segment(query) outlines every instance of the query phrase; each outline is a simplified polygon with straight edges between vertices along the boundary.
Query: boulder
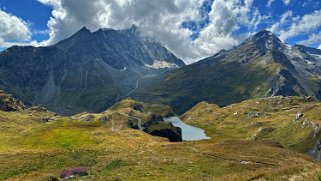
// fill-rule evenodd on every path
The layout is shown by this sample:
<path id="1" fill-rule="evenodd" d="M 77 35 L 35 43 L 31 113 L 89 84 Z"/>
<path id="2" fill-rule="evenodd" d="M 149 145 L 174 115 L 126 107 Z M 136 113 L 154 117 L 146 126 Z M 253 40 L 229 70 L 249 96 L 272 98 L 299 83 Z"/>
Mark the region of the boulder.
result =
<path id="1" fill-rule="evenodd" d="M 303 113 L 299 112 L 298 112 L 295 117 L 295 121 L 296 121 L 300 120 L 303 116 Z"/>
<path id="2" fill-rule="evenodd" d="M 170 123 L 162 122 L 156 122 L 154 123 L 144 130 L 146 132 L 154 136 L 166 137 L 167 138 L 172 142 L 178 142 L 182 141 L 182 133 L 181 128 L 175 127 Z"/>
<path id="3" fill-rule="evenodd" d="M 133 109 L 140 112 L 144 111 L 143 110 L 143 105 L 141 104 L 136 102 L 135 104 L 134 102 Z"/>

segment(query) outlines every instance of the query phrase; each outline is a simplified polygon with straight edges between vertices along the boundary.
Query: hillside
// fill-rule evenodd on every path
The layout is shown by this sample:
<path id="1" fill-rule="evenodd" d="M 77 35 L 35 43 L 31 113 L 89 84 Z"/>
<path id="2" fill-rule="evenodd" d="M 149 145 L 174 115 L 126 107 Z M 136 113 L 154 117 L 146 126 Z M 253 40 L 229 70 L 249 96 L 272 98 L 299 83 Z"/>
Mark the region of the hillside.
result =
<path id="1" fill-rule="evenodd" d="M 155 102 L 170 105 L 176 113 L 181 114 L 200 102 L 205 101 L 223 106 L 243 101 L 247 99 L 281 95 L 284 96 L 293 96 L 306 95 L 320 100 L 321 63 L 315 54 L 309 54 L 309 52 L 316 53 L 317 49 L 286 45 L 281 42 L 275 35 L 268 31 L 264 30 L 249 38 L 241 44 L 230 50 L 223 50 L 215 55 L 199 61 L 193 64 L 165 73 L 161 76 L 147 80 L 142 88 L 135 91 L 132 96 L 133 97 L 144 102 Z"/>
<path id="2" fill-rule="evenodd" d="M 87 29 L 83 28 L 70 37 L 54 45 L 46 47 L 28 47 L 14 46 L 0 52 L 0 88 L 14 95 L 24 101 L 28 106 L 40 104 L 55 112 L 66 115 L 74 114 L 86 111 L 91 112 L 100 112 L 126 97 L 131 92 L 137 88 L 141 80 L 147 77 L 157 76 L 160 73 L 170 69 L 175 69 L 186 64 L 176 57 L 160 43 L 148 37 L 141 36 L 137 27 L 133 27 L 125 30 L 100 29 L 95 32 L 91 32 Z"/>
<path id="3" fill-rule="evenodd" d="M 164 115 L 171 115 L 169 107 L 146 104 L 127 99 L 117 104 L 111 108 L 99 114 L 84 113 L 70 117 L 60 116 L 41 107 L 35 107 L 28 109 L 20 109 L 16 111 L 0 111 L 0 180 L 60 180 L 61 173 L 68 173 L 68 170 L 81 170 L 87 174 L 80 177 L 76 176 L 74 180 L 236 180 L 290 180 L 316 180 L 321 178 L 321 168 L 320 164 L 303 154 L 281 148 L 277 144 L 257 141 L 243 140 L 228 140 L 221 142 L 211 130 L 211 126 L 206 129 L 213 140 L 197 142 L 170 142 L 164 138 L 152 136 L 141 131 L 130 128 L 127 123 L 129 117 L 125 115 L 131 112 L 142 119 L 149 113 Z M 204 118 L 197 122 L 191 120 L 189 122 L 203 126 Z M 307 111 L 302 113 L 312 120 Z M 214 105 L 212 109 L 219 109 Z M 285 106 L 291 103 L 284 102 Z M 311 104 L 307 100 L 306 105 Z"/>
<path id="4" fill-rule="evenodd" d="M 316 102 L 310 98 L 288 97 L 273 97 L 259 99 L 249 100 L 236 104 L 221 108 L 216 105 L 203 102 L 198 104 L 190 110 L 182 115 L 182 118 L 185 122 L 205 129 L 214 142 L 219 142 L 225 140 L 247 140 L 262 141 L 272 143 L 288 149 L 311 155 L 320 161 L 321 155 L 318 144 L 321 138 L 320 127 L 321 121 L 320 119 L 321 115 L 320 110 L 321 102 Z"/>

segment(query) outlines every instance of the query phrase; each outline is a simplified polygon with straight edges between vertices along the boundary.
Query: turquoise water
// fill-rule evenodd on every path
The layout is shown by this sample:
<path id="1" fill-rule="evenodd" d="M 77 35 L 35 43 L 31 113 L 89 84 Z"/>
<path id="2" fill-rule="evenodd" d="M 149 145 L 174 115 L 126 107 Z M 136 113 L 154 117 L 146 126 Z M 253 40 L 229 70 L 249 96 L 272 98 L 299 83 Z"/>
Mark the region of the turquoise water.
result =
<path id="1" fill-rule="evenodd" d="M 172 123 L 175 127 L 177 127 L 181 128 L 182 132 L 182 139 L 185 141 L 197 141 L 206 139 L 210 139 L 205 133 L 205 132 L 203 129 L 192 126 L 186 124 L 182 121 L 181 121 L 179 117 L 171 117 L 169 118 L 164 118 L 164 121 Z"/>

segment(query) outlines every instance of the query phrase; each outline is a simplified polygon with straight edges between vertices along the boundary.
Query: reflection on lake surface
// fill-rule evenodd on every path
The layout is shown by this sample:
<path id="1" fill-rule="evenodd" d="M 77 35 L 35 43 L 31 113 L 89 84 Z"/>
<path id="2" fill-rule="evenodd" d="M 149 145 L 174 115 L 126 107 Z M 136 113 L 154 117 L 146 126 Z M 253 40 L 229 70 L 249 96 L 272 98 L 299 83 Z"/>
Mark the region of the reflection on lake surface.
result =
<path id="1" fill-rule="evenodd" d="M 172 123 L 175 127 L 177 127 L 181 128 L 182 132 L 182 139 L 185 141 L 195 141 L 207 139 L 211 139 L 210 138 L 206 136 L 205 132 L 203 129 L 192 126 L 186 124 L 182 121 L 181 121 L 179 117 L 172 117 L 168 118 L 164 118 L 164 121 Z"/>

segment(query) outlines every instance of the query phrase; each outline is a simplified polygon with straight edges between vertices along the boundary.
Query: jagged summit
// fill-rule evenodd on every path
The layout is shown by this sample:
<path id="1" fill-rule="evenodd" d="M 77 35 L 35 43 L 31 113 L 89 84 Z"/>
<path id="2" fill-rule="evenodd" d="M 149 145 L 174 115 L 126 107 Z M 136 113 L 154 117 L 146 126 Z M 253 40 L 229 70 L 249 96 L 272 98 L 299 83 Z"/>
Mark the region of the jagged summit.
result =
<path id="1" fill-rule="evenodd" d="M 261 50 L 266 52 L 269 51 L 280 50 L 285 48 L 286 47 L 278 37 L 270 31 L 265 29 L 261 31 L 252 36 L 245 41 L 244 44 L 251 43 L 256 44 L 257 48 L 261 49 Z"/>
<path id="2" fill-rule="evenodd" d="M 224 106 L 251 98 L 271 96 L 310 96 L 321 100 L 321 62 L 316 59 L 317 55 L 311 56 L 311 51 L 304 51 L 299 48 L 284 44 L 278 37 L 268 30 L 263 30 L 250 37 L 246 41 L 230 50 L 222 51 L 212 56 L 199 61 L 195 63 L 173 71 L 160 80 L 155 80 L 153 85 L 149 86 L 143 90 L 138 90 L 134 98 L 149 102 L 149 101 L 167 103 L 171 105 L 176 113 L 180 114 L 191 108 L 192 105 L 205 100 L 219 105 Z"/>
<path id="3" fill-rule="evenodd" d="M 73 34 L 72 36 L 77 36 L 85 34 L 89 35 L 87 34 L 91 34 L 91 31 L 85 26 L 83 27 Z"/>
<path id="4" fill-rule="evenodd" d="M 50 110 L 63 114 L 72 114 L 85 111 L 94 112 L 100 111 L 109 107 L 119 100 L 127 97 L 130 92 L 140 86 L 140 80 L 149 75 L 157 75 L 169 69 L 175 69 L 185 65 L 183 61 L 179 59 L 165 47 L 160 43 L 150 38 L 145 38 L 135 34 L 136 28 L 124 30 L 111 30 L 105 31 L 101 29 L 95 32 L 83 27 L 72 36 L 54 45 L 47 47 L 23 47 L 7 49 L 5 53 L 0 53 L 0 89 L 6 90 L 26 103 L 31 105 L 40 104 L 46 107 Z M 14 75 L 8 72 L 16 72 Z"/>

